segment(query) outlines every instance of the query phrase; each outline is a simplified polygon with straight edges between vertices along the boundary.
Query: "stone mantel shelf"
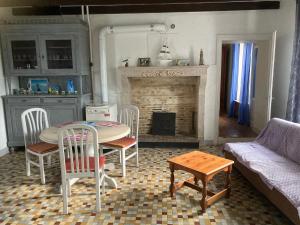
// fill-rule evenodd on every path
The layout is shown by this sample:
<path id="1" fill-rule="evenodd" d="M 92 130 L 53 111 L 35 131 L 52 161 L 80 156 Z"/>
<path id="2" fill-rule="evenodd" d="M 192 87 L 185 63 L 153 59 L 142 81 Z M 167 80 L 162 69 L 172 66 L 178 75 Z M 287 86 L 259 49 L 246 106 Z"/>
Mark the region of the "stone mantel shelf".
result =
<path id="1" fill-rule="evenodd" d="M 182 66 L 160 67 L 119 67 L 118 69 L 120 74 L 128 78 L 149 77 L 195 77 L 206 76 L 208 67 L 207 65 L 202 65 L 204 66 Z"/>

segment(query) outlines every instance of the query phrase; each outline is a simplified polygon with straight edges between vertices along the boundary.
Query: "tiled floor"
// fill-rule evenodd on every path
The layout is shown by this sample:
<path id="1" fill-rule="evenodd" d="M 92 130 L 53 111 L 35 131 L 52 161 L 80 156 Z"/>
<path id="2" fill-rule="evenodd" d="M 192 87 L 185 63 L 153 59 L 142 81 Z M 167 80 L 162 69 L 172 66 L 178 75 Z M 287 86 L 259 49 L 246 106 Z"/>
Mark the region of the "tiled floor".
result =
<path id="1" fill-rule="evenodd" d="M 176 195 L 176 199 L 171 199 L 168 192 L 169 180 L 169 171 L 166 159 L 172 156 L 181 154 L 192 150 L 176 149 L 140 149 L 140 165 L 138 169 L 129 162 L 128 175 L 125 179 L 117 176 L 120 174 L 120 166 L 109 174 L 116 177 L 119 185 L 118 189 L 114 190 L 107 188 L 106 194 L 102 196 L 102 210 L 99 214 L 94 213 L 95 205 L 95 183 L 93 179 L 82 179 L 73 186 L 69 205 L 70 215 L 62 215 L 62 197 L 56 193 L 54 187 L 59 181 L 59 168 L 57 163 L 51 168 L 46 170 L 46 185 L 41 185 L 39 175 L 25 176 L 24 152 L 19 152 L 1 157 L 0 172 L 0 224 L 119 224 L 186 224 L 217 225 L 221 224 L 234 225 L 259 225 L 266 224 L 285 225 L 290 223 L 274 206 L 254 189 L 239 173 L 234 171 L 232 178 L 233 189 L 230 199 L 222 199 L 209 208 L 206 212 L 202 215 L 199 202 L 201 195 L 195 191 L 187 188 L 180 189 Z M 224 176 L 215 176 L 209 187 L 216 190 L 223 185 Z M 208 147 L 203 151 L 220 154 L 220 151 L 213 147 Z M 176 171 L 175 176 L 182 179 L 188 175 Z M 107 160 L 118 162 L 118 156 L 116 155 Z M 35 169 L 34 174 L 38 174 Z"/>
<path id="2" fill-rule="evenodd" d="M 229 118 L 226 114 L 222 114 L 219 118 L 219 135 L 220 137 L 231 138 L 237 138 L 252 137 L 256 137 L 257 135 L 249 126 L 243 125 L 238 124 L 237 119 L 233 118 Z"/>

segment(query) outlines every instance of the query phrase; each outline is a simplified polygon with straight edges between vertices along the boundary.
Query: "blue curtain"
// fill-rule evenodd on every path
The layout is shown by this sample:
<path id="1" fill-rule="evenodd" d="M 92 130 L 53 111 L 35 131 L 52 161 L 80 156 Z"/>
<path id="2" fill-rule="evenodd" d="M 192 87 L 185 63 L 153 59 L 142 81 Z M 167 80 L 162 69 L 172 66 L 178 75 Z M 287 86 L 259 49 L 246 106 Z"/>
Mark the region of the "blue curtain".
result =
<path id="1" fill-rule="evenodd" d="M 294 49 L 292 63 L 291 73 L 291 77 L 289 89 L 289 94 L 287 106 L 286 119 L 295 122 L 300 123 L 300 4 L 299 0 L 297 0 L 296 11 L 296 23 L 295 30 Z"/>
<path id="2" fill-rule="evenodd" d="M 252 70 L 253 68 L 252 76 L 253 74 L 252 81 L 252 98 L 255 98 L 255 93 L 256 83 L 255 85 L 256 79 L 256 72 L 257 60 L 258 52 L 258 48 L 254 48 L 254 45 L 253 48 L 254 53 L 251 55 L 253 56 L 252 63 Z"/>
<path id="3" fill-rule="evenodd" d="M 238 122 L 239 124 L 250 125 L 250 103 L 251 99 L 250 86 L 250 80 L 251 62 L 253 43 L 245 43 L 244 48 L 244 53 L 242 61 L 241 85 L 240 102 L 239 111 Z"/>
<path id="4" fill-rule="evenodd" d="M 233 56 L 232 61 L 232 68 L 231 85 L 230 100 L 230 104 L 229 117 L 234 117 L 234 105 L 235 107 L 234 101 L 236 100 L 237 96 L 238 77 L 239 62 L 239 58 L 240 44 L 238 43 L 232 45 Z"/>

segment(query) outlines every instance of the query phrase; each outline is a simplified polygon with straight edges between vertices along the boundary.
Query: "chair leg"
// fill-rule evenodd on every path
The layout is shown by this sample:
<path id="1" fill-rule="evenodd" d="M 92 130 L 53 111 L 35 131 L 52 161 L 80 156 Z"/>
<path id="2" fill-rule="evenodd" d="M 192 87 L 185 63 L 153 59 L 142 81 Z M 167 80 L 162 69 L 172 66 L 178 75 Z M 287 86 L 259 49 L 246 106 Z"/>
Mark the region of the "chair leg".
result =
<path id="1" fill-rule="evenodd" d="M 103 178 L 102 189 L 102 194 L 105 194 L 106 189 L 105 186 L 106 184 Z"/>
<path id="2" fill-rule="evenodd" d="M 122 164 L 121 162 L 122 166 L 122 176 L 125 177 L 126 177 L 126 165 L 125 154 L 125 150 L 122 149 L 121 152 L 121 158 Z"/>
<path id="3" fill-rule="evenodd" d="M 102 168 L 101 172 L 102 170 L 101 175 L 101 179 L 103 177 L 102 182 L 101 186 L 102 184 L 102 194 L 105 194 L 105 185 L 106 185 L 104 177 L 105 173 L 104 168 Z"/>
<path id="4" fill-rule="evenodd" d="M 98 173 L 98 177 L 96 174 L 96 212 L 99 212 L 101 209 L 101 205 L 100 190 L 100 177 Z"/>
<path id="5" fill-rule="evenodd" d="M 50 154 L 47 158 L 47 167 L 50 168 L 51 166 L 51 156 Z"/>
<path id="6" fill-rule="evenodd" d="M 64 178 L 62 182 L 62 187 L 63 203 L 63 212 L 64 214 L 68 214 L 68 199 L 67 190 L 68 192 L 67 187 L 67 182 Z"/>
<path id="7" fill-rule="evenodd" d="M 31 172 L 30 171 L 30 157 L 29 153 L 25 150 L 26 164 L 26 172 L 27 176 L 30 176 Z"/>
<path id="8" fill-rule="evenodd" d="M 138 142 L 135 146 L 136 150 L 136 165 L 138 168 L 139 164 L 139 157 L 138 153 L 139 155 L 138 148 Z"/>
<path id="9" fill-rule="evenodd" d="M 68 179 L 67 182 L 67 187 L 68 195 L 70 198 L 71 194 L 71 188 L 70 179 Z"/>
<path id="10" fill-rule="evenodd" d="M 43 156 L 39 156 L 39 160 L 40 172 L 41 180 L 42 184 L 45 184 L 45 176 L 44 167 L 44 163 Z"/>

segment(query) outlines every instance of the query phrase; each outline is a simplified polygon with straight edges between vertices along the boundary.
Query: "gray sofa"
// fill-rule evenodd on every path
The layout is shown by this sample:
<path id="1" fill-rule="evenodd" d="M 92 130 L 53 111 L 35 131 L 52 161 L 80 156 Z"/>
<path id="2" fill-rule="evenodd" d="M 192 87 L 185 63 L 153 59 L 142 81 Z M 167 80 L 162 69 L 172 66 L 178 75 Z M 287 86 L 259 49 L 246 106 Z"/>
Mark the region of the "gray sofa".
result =
<path id="1" fill-rule="evenodd" d="M 266 127 L 253 142 L 229 143 L 225 144 L 224 149 L 225 153 L 225 157 L 235 161 L 235 167 L 260 191 L 288 217 L 295 224 L 300 225 L 300 124 L 298 124 L 275 118 L 270 120 Z"/>

